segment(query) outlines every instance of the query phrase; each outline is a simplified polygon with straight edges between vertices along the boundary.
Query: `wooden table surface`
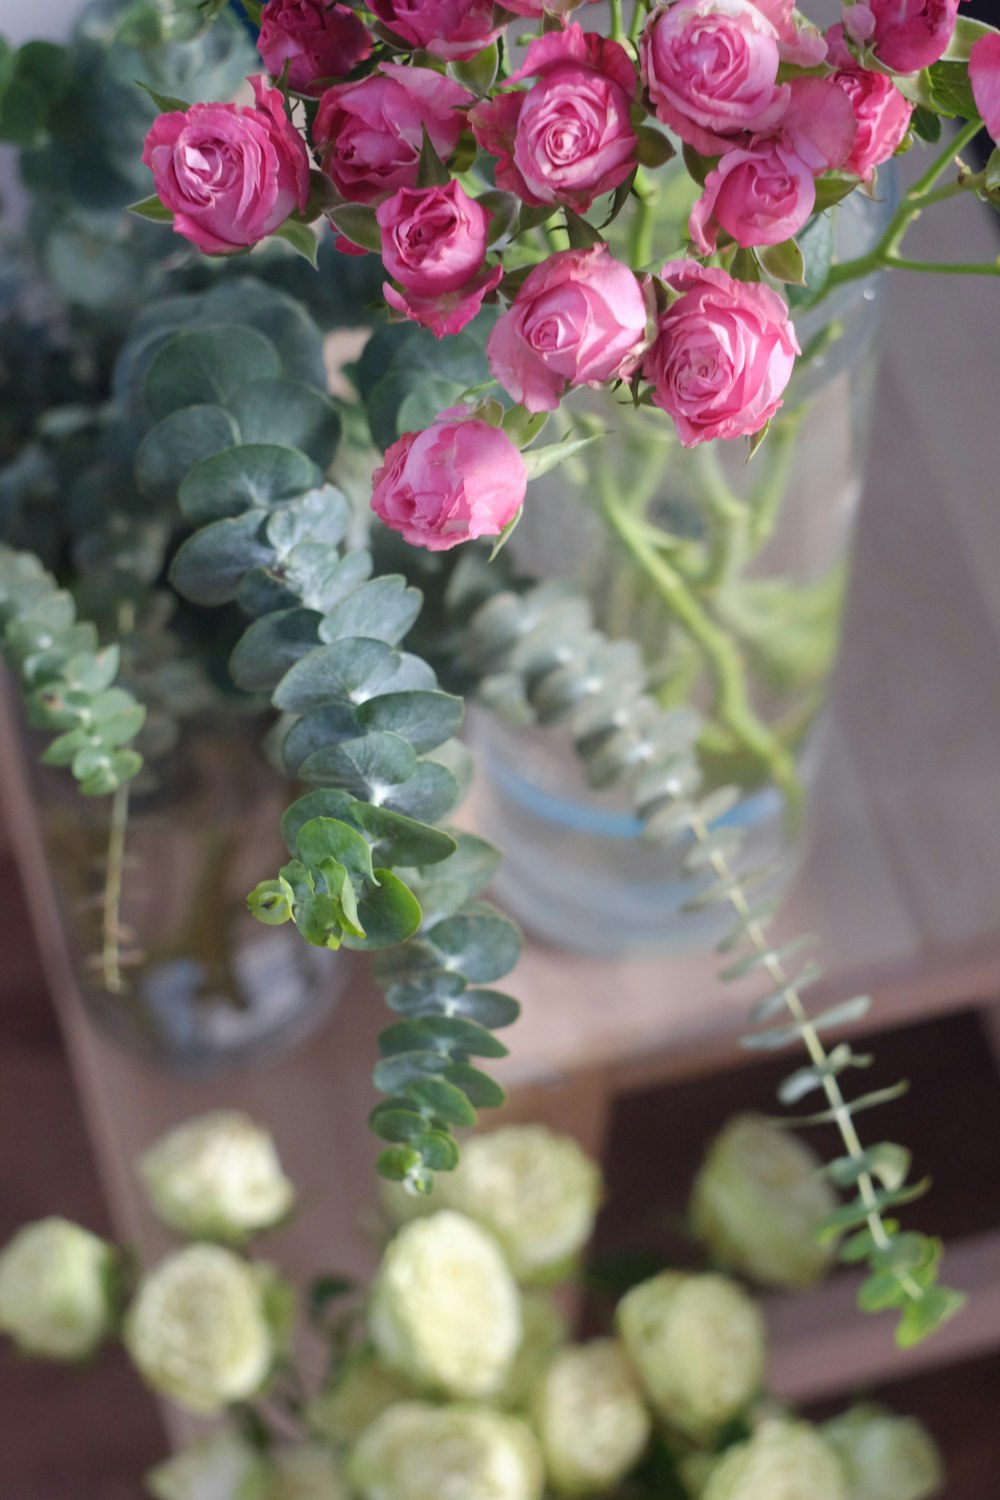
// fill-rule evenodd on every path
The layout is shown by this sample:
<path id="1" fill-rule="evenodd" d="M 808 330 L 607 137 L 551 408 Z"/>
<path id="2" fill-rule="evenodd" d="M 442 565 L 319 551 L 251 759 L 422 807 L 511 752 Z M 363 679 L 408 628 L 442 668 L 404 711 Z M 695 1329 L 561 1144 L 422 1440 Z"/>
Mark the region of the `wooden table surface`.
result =
<path id="1" fill-rule="evenodd" d="M 837 674 L 830 748 L 816 796 L 812 844 L 788 901 L 787 926 L 819 933 L 832 995 L 870 990 L 877 1000 L 869 1026 L 882 1027 L 958 1005 L 989 1006 L 1000 993 L 1000 428 L 996 397 L 999 281 L 895 274 L 891 289 L 887 354 L 877 396 L 876 437 L 861 520 L 842 660 Z M 373 1144 L 363 1124 L 374 1095 L 367 1079 L 385 1012 L 360 963 L 353 967 L 342 1000 L 327 1024 L 294 1056 L 242 1073 L 197 1082 L 166 1077 L 140 1066 L 91 1029 L 82 1014 L 65 953 L 52 938 L 52 912 L 31 813 L 14 780 L 13 747 L 4 743 L 8 825 L 26 877 L 89 1126 L 119 1233 L 153 1255 L 168 1245 L 137 1193 L 131 1162 L 138 1151 L 172 1123 L 221 1104 L 246 1108 L 272 1128 L 287 1168 L 303 1189 L 302 1215 L 273 1245 L 274 1257 L 295 1276 L 328 1268 L 363 1273 L 372 1263 Z M 589 1145 L 600 1145 L 610 1091 L 735 1063 L 745 1014 L 738 986 L 718 986 L 711 957 L 699 955 L 635 964 L 603 964 L 530 943 L 509 986 L 525 1003 L 525 1016 L 508 1034 L 513 1056 L 497 1070 L 515 1092 L 511 1113 L 565 1120 Z M 886 1324 L 850 1312 L 850 1288 L 836 1282 L 813 1298 L 773 1304 L 773 1383 L 783 1394 L 812 1395 L 899 1368 Z M 942 1358 L 1000 1342 L 1000 1238 L 960 1247 L 953 1261 L 981 1289 L 975 1313 L 962 1316 L 923 1359 Z M 998 225 L 980 205 L 964 201 L 918 227 L 913 246 L 929 256 L 995 257 Z"/>

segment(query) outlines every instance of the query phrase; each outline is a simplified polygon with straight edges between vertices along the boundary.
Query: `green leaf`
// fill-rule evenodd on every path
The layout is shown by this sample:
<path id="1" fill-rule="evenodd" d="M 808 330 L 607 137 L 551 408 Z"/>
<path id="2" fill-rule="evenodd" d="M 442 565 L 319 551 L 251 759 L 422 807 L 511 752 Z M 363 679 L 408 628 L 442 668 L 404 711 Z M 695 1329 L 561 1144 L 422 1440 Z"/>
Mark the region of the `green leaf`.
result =
<path id="1" fill-rule="evenodd" d="M 436 748 L 457 733 L 461 727 L 464 710 L 464 699 L 437 691 L 414 691 L 386 694 L 369 700 L 358 707 L 357 720 L 367 730 L 385 730 L 401 736 L 420 754 Z"/>
<path id="2" fill-rule="evenodd" d="M 381 254 L 381 233 L 374 210 L 366 205 L 351 203 L 343 203 L 328 209 L 328 216 L 339 231 L 355 244 L 364 249 Z"/>
<path id="3" fill-rule="evenodd" d="M 339 602 L 324 618 L 320 627 L 320 639 L 331 644 L 345 637 L 357 636 L 381 640 L 393 645 L 398 644 L 411 628 L 419 614 L 423 598 L 419 590 L 409 587 L 402 575 L 381 575 L 366 583 Z"/>
<path id="4" fill-rule="evenodd" d="M 236 599 L 242 579 L 254 569 L 263 567 L 272 557 L 272 551 L 263 539 L 263 524 L 268 512 L 252 508 L 233 518 L 226 518 L 206 525 L 182 543 L 170 567 L 170 581 L 180 594 L 201 605 L 216 606 Z"/>
<path id="5" fill-rule="evenodd" d="M 459 785 L 456 777 L 448 768 L 431 759 L 420 762 L 411 776 L 404 782 L 392 788 L 385 799 L 387 807 L 416 821 L 429 824 L 436 822 L 451 812 L 459 801 Z"/>
<path id="6" fill-rule="evenodd" d="M 412 1143 L 415 1149 L 419 1149 L 425 1167 L 432 1172 L 451 1171 L 457 1166 L 459 1159 L 459 1152 L 457 1144 L 449 1134 L 440 1130 L 429 1130 Z"/>
<path id="7" fill-rule="evenodd" d="M 490 190 L 479 195 L 476 201 L 491 215 L 487 233 L 487 244 L 490 249 L 510 234 L 516 221 L 519 205 L 519 201 L 514 194 L 497 190 Z"/>
<path id="8" fill-rule="evenodd" d="M 462 1055 L 455 1060 L 464 1060 L 464 1055 L 499 1058 L 508 1055 L 508 1049 L 486 1029 L 463 1018 L 437 1015 L 398 1022 L 385 1029 L 380 1035 L 379 1046 L 383 1057 L 401 1052 L 436 1049 L 452 1057 L 457 1053 Z"/>
<path id="9" fill-rule="evenodd" d="M 381 1093 L 396 1094 L 423 1078 L 445 1075 L 448 1070 L 459 1065 L 449 1064 L 446 1057 L 435 1051 L 416 1051 L 380 1059 L 373 1071 L 373 1080 Z M 457 1082 L 456 1087 L 462 1088 L 462 1084 Z"/>
<path id="10" fill-rule="evenodd" d="M 239 388 L 255 380 L 281 375 L 281 360 L 275 345 L 262 334 L 249 327 L 236 324 L 217 324 L 175 334 L 157 353 L 145 378 L 144 391 L 147 403 L 154 416 L 162 419 L 172 412 L 198 404 L 212 404 L 225 407 Z"/>
<path id="11" fill-rule="evenodd" d="M 973 47 L 982 37 L 997 34 L 996 28 L 984 22 L 965 16 L 958 16 L 954 24 L 948 47 L 943 55 L 946 61 L 967 61 Z"/>
<path id="12" fill-rule="evenodd" d="M 229 659 L 229 672 L 236 686 L 248 692 L 270 692 L 282 679 L 289 668 L 315 647 L 317 629 L 320 617 L 315 611 L 291 609 L 264 616 L 251 624 L 237 643 Z"/>
<path id="13" fill-rule="evenodd" d="M 730 273 L 735 279 L 750 283 L 758 283 L 761 279 L 761 270 L 754 250 L 746 247 L 737 247 L 729 267 Z"/>
<path id="14" fill-rule="evenodd" d="M 836 204 L 846 197 L 858 187 L 859 179 L 855 176 L 830 172 L 825 174 L 816 180 L 816 188 L 815 211 L 820 211 Z"/>
<path id="15" fill-rule="evenodd" d="M 229 407 L 237 421 L 244 443 L 278 445 L 303 452 L 322 470 L 326 471 L 336 454 L 342 430 L 341 418 L 335 406 L 326 396 L 305 383 L 282 378 L 271 378 L 244 385 L 231 399 Z"/>
<path id="16" fill-rule="evenodd" d="M 942 60 L 933 64 L 928 70 L 934 107 L 939 114 L 952 118 L 959 117 L 966 120 L 974 120 L 979 117 L 970 82 L 967 62 Z"/>
<path id="17" fill-rule="evenodd" d="M 309 225 L 289 219 L 272 232 L 271 238 L 280 240 L 288 244 L 315 269 L 318 269 L 318 241 L 315 232 Z"/>
<path id="18" fill-rule="evenodd" d="M 322 544 L 328 548 L 336 547 L 346 535 L 350 519 L 350 508 L 345 496 L 334 485 L 324 484 L 294 499 L 271 516 L 267 524 L 268 539 L 281 558 L 288 562 L 301 544 Z M 368 557 L 363 551 L 356 551 L 341 560 L 345 563 Z"/>
<path id="19" fill-rule="evenodd" d="M 676 155 L 676 149 L 666 135 L 654 127 L 643 125 L 637 130 L 638 142 L 638 159 L 641 165 L 654 169 L 663 166 Z"/>
<path id="20" fill-rule="evenodd" d="M 363 800 L 384 803 L 395 788 L 415 773 L 418 758 L 411 746 L 399 736 L 388 732 L 374 732 L 357 739 L 340 743 L 316 752 L 303 763 L 301 774 L 307 779 L 314 779 L 342 789 Z"/>
<path id="21" fill-rule="evenodd" d="M 776 280 L 801 286 L 805 284 L 803 254 L 793 238 L 780 243 L 758 247 L 756 251 L 757 259 L 766 273 Z"/>
<path id="22" fill-rule="evenodd" d="M 266 444 L 243 444 L 222 451 L 202 460 L 186 476 L 178 491 L 178 501 L 184 518 L 199 525 L 254 509 L 269 508 L 312 489 L 322 476 L 309 458 L 297 449 Z"/>
<path id="23" fill-rule="evenodd" d="M 500 57 L 498 43 L 494 41 L 467 59 L 451 61 L 447 66 L 447 71 L 457 82 L 480 98 L 488 94 L 498 75 Z"/>
<path id="24" fill-rule="evenodd" d="M 940 117 L 932 110 L 922 105 L 917 105 L 911 117 L 911 126 L 915 134 L 927 143 L 934 144 L 939 141 L 942 133 L 942 126 Z"/>
<path id="25" fill-rule="evenodd" d="M 138 78 L 132 81 L 150 97 L 161 113 L 182 112 L 188 111 L 191 107 L 189 103 L 180 98 L 158 92 Z"/>
<path id="26" fill-rule="evenodd" d="M 439 1120 L 455 1128 L 467 1128 L 475 1125 L 477 1121 L 476 1113 L 461 1090 L 439 1078 L 425 1078 L 410 1084 L 407 1093 L 419 1106 Z"/>
<path id="27" fill-rule="evenodd" d="M 355 882 L 365 886 L 375 881 L 370 847 L 361 834 L 343 821 L 326 817 L 309 819 L 299 830 L 295 842 L 295 851 L 298 857 L 307 867 L 321 869 L 330 859 L 343 865 Z"/>
<path id="28" fill-rule="evenodd" d="M 286 879 L 280 878 L 262 881 L 250 893 L 247 898 L 248 909 L 253 917 L 266 925 L 280 925 L 290 921 L 292 914 L 293 891 Z"/>
<path id="29" fill-rule="evenodd" d="M 564 212 L 567 233 L 570 247 L 576 249 L 588 249 L 604 243 L 603 239 L 598 230 L 583 217 L 575 213 L 570 208 L 565 208 Z"/>
<path id="30" fill-rule="evenodd" d="M 471 903 L 464 911 L 435 925 L 425 934 L 427 942 L 443 956 L 446 966 L 458 969 L 474 984 L 481 983 L 488 984 L 504 976 L 515 966 L 521 950 L 521 935 L 516 925 L 496 909 L 485 903 Z"/>
<path id="31" fill-rule="evenodd" d="M 529 481 L 538 478 L 588 446 L 604 434 L 600 433 L 581 438 L 566 438 L 555 444 L 548 445 L 540 449 L 534 449 L 522 454 Z"/>
<path id="32" fill-rule="evenodd" d="M 456 848 L 456 841 L 442 830 L 428 827 L 386 809 L 358 801 L 346 792 L 329 788 L 314 791 L 299 799 L 286 811 L 281 824 L 282 836 L 290 850 L 294 850 L 299 829 L 311 817 L 332 817 L 348 823 L 364 834 L 372 845 L 374 857 L 379 864 L 412 867 L 430 864 L 447 858 Z"/>
<path id="33" fill-rule="evenodd" d="M 407 1146 L 398 1145 L 380 1153 L 376 1160 L 376 1169 L 381 1176 L 394 1181 L 413 1181 L 415 1175 L 422 1172 L 422 1157 L 419 1152 Z M 430 1184 L 425 1182 L 421 1190 L 428 1191 Z M 417 1184 L 421 1181 L 418 1175 Z"/>
<path id="34" fill-rule="evenodd" d="M 329 645 L 318 646 L 292 668 L 278 686 L 273 699 L 275 706 L 288 712 L 301 713 L 323 706 L 332 698 L 359 703 L 388 689 L 398 675 L 401 661 L 400 654 L 384 642 L 355 638 Z"/>
<path id="35" fill-rule="evenodd" d="M 282 757 L 289 774 L 297 775 L 303 762 L 314 753 L 333 744 L 357 738 L 364 730 L 356 711 L 346 704 L 337 702 L 312 710 L 295 721 L 282 742 Z"/>
<path id="36" fill-rule="evenodd" d="M 831 215 L 822 212 L 813 215 L 798 236 L 798 247 L 803 259 L 803 287 L 790 286 L 787 293 L 789 304 L 793 307 L 813 302 L 822 294 L 828 280 L 834 252 L 834 223 Z"/>
<path id="37" fill-rule="evenodd" d="M 427 1117 L 412 1106 L 405 1095 L 389 1101 L 381 1101 L 369 1114 L 369 1126 L 375 1134 L 384 1140 L 400 1144 L 411 1142 L 427 1130 Z"/>
<path id="38" fill-rule="evenodd" d="M 519 450 L 527 447 L 540 435 L 549 417 L 549 412 L 529 413 L 523 406 L 515 405 L 506 410 L 501 421 L 501 428 Z"/>
<path id="39" fill-rule="evenodd" d="M 127 206 L 126 211 L 145 219 L 156 222 L 165 223 L 172 223 L 174 215 L 172 210 L 164 206 L 156 194 Z"/>
<path id="40" fill-rule="evenodd" d="M 934 1287 L 926 1292 L 919 1301 L 911 1301 L 905 1308 L 896 1330 L 896 1343 L 901 1348 L 912 1347 L 937 1330 L 940 1326 L 958 1313 L 965 1305 L 968 1299 L 965 1293 L 944 1287 Z"/>
<path id="41" fill-rule="evenodd" d="M 431 424 L 440 412 L 454 406 L 460 399 L 465 388 L 464 384 L 444 374 L 397 369 L 388 371 L 372 390 L 366 402 L 367 415 L 373 439 L 380 448 L 387 449 L 403 432 L 423 430 Z"/>
<path id="42" fill-rule="evenodd" d="M 422 144 L 417 171 L 416 185 L 419 189 L 434 186 L 445 186 L 451 181 L 451 174 L 437 153 L 428 132 L 426 125 L 422 125 Z"/>
<path id="43" fill-rule="evenodd" d="M 140 491 L 154 500 L 168 502 L 173 499 L 188 472 L 204 459 L 232 447 L 240 442 L 240 431 L 229 412 L 216 405 L 194 405 L 174 411 L 149 432 L 141 443 L 136 458 L 136 477 Z"/>
<path id="44" fill-rule="evenodd" d="M 500 1107 L 506 1100 L 505 1091 L 496 1082 L 481 1071 L 466 1063 L 453 1063 L 445 1067 L 442 1075 L 445 1080 L 461 1090 L 476 1109 Z"/>

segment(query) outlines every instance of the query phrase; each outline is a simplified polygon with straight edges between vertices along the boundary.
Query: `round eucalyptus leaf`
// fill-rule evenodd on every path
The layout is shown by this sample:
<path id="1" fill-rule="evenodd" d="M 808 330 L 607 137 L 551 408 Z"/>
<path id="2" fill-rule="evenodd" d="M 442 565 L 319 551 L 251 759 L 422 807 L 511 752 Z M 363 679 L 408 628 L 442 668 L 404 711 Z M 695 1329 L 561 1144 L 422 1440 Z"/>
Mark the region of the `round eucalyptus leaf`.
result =
<path id="1" fill-rule="evenodd" d="M 452 811 L 459 800 L 459 783 L 451 771 L 434 761 L 421 761 L 408 779 L 391 789 L 385 799 L 385 806 L 421 823 L 434 823 Z"/>
<path id="2" fill-rule="evenodd" d="M 389 369 L 371 391 L 365 406 L 373 441 L 385 451 L 404 433 L 420 431 L 429 426 L 438 414 L 455 405 L 466 386 L 461 382 L 408 369 Z"/>
<path id="3" fill-rule="evenodd" d="M 407 1095 L 439 1120 L 455 1128 L 470 1127 L 476 1124 L 476 1114 L 461 1090 L 439 1078 L 425 1078 L 412 1083 L 408 1086 Z"/>
<path id="4" fill-rule="evenodd" d="M 395 650 L 383 642 L 354 638 L 327 646 L 319 646 L 290 670 L 279 685 L 274 697 L 275 707 L 299 714 L 321 706 L 333 698 L 360 703 L 388 687 L 399 674 L 400 656 Z"/>
<path id="5" fill-rule="evenodd" d="M 236 419 L 245 442 L 282 444 L 305 452 L 323 471 L 329 466 L 337 450 L 342 428 L 340 415 L 329 398 L 306 383 L 281 378 L 256 380 L 244 386 L 231 397 L 229 407 Z"/>
<path id="6" fill-rule="evenodd" d="M 212 325 L 178 333 L 164 345 L 154 359 L 145 380 L 145 397 L 151 414 L 160 419 L 181 408 L 203 403 L 226 406 L 237 391 L 251 381 L 279 376 L 281 372 L 281 359 L 273 343 L 261 333 L 235 323 Z"/>
<path id="7" fill-rule="evenodd" d="M 385 694 L 361 704 L 357 711 L 358 720 L 365 728 L 387 730 L 399 735 L 408 741 L 419 754 L 437 747 L 457 733 L 461 726 L 465 704 L 461 698 L 438 691 L 412 691 Z"/>
<path id="8" fill-rule="evenodd" d="M 447 969 L 439 968 L 391 983 L 386 990 L 386 1002 L 396 1013 L 413 1015 L 451 1013 L 456 1009 L 455 1002 L 466 990 L 466 982 L 463 976 Z"/>
<path id="9" fill-rule="evenodd" d="M 476 902 L 460 913 L 437 924 L 424 934 L 426 941 L 441 953 L 450 965 L 459 969 L 471 983 L 490 983 L 508 973 L 514 966 L 520 954 L 522 940 L 519 930 L 512 921 L 487 903 Z"/>
<path id="10" fill-rule="evenodd" d="M 446 1053 L 497 1058 L 506 1057 L 508 1049 L 486 1029 L 463 1018 L 438 1015 L 431 1015 L 397 1022 L 386 1028 L 379 1037 L 379 1045 L 382 1055 L 387 1056 L 400 1052 L 435 1049 Z"/>
<path id="11" fill-rule="evenodd" d="M 302 765 L 301 774 L 305 779 L 323 781 L 329 785 L 337 786 L 366 801 L 374 799 L 381 803 L 403 783 L 413 776 L 417 766 L 417 757 L 411 746 L 398 735 L 379 731 L 314 752 Z"/>
<path id="12" fill-rule="evenodd" d="M 187 474 L 178 491 L 180 509 L 188 520 L 198 525 L 258 508 L 268 509 L 313 488 L 321 476 L 310 459 L 297 449 L 272 445 L 247 444 L 228 448 L 201 461 Z"/>
<path id="13" fill-rule="evenodd" d="M 486 988 L 465 990 L 454 1006 L 454 1014 L 464 1016 L 491 1030 L 501 1029 L 514 1023 L 519 1016 L 521 1007 L 517 1000 L 502 992 Z"/>
<path id="14" fill-rule="evenodd" d="M 365 932 L 364 938 L 349 936 L 344 944 L 353 949 L 368 951 L 406 942 L 419 928 L 422 914 L 418 901 L 405 884 L 390 871 L 380 868 L 375 870 L 377 885 L 363 896 L 358 902 L 359 921 Z"/>
<path id="15" fill-rule="evenodd" d="M 412 1148 L 420 1151 L 424 1165 L 431 1172 L 451 1171 L 457 1166 L 459 1159 L 459 1150 L 456 1142 L 447 1132 L 440 1130 L 429 1130 L 411 1142 Z"/>
<path id="16" fill-rule="evenodd" d="M 427 1118 L 417 1110 L 412 1108 L 403 1108 L 399 1100 L 394 1100 L 391 1104 L 387 1101 L 376 1106 L 369 1115 L 369 1124 L 374 1133 L 382 1139 L 394 1143 L 405 1144 L 427 1131 Z"/>
<path id="17" fill-rule="evenodd" d="M 396 1145 L 380 1153 L 376 1160 L 376 1169 L 380 1175 L 390 1180 L 399 1181 L 410 1179 L 423 1168 L 423 1158 L 419 1152 L 406 1145 Z"/>
<path id="18" fill-rule="evenodd" d="M 475 1108 L 497 1108 L 505 1102 L 506 1096 L 505 1091 L 491 1078 L 480 1070 L 467 1063 L 451 1063 L 445 1067 L 442 1077 L 463 1092 Z"/>
<path id="19" fill-rule="evenodd" d="M 236 686 L 248 692 L 270 692 L 281 680 L 289 668 L 315 646 L 319 616 L 315 612 L 301 609 L 291 609 L 262 617 L 251 624 L 236 645 L 229 659 L 229 672 Z"/>
<path id="20" fill-rule="evenodd" d="M 172 412 L 147 434 L 138 450 L 135 472 L 140 491 L 154 500 L 167 502 L 173 499 L 187 473 L 204 459 L 238 443 L 241 434 L 232 416 L 220 407 L 213 405 L 193 405 Z"/>
<path id="21" fill-rule="evenodd" d="M 448 1058 L 435 1051 L 416 1051 L 379 1059 L 373 1070 L 373 1079 L 379 1092 L 395 1095 L 422 1078 L 444 1075 L 447 1069 L 461 1065 L 449 1064 Z"/>
<path id="22" fill-rule="evenodd" d="M 346 703 L 336 702 L 308 712 L 295 721 L 282 742 L 282 758 L 289 775 L 297 775 L 304 761 L 316 752 L 338 743 L 356 738 L 363 732 L 363 726 L 354 710 Z"/>
<path id="23" fill-rule="evenodd" d="M 215 606 L 229 602 L 239 595 L 246 574 L 259 567 L 270 558 L 270 550 L 262 539 L 262 523 L 268 512 L 255 508 L 233 518 L 227 518 L 209 524 L 199 530 L 181 545 L 171 564 L 170 580 L 179 593 L 200 605 Z"/>
<path id="24" fill-rule="evenodd" d="M 335 605 L 323 621 L 320 634 L 323 640 L 332 643 L 347 636 L 359 636 L 383 640 L 394 646 L 407 634 L 420 612 L 422 597 L 419 590 L 409 587 L 402 576 L 389 574 L 370 580 Z"/>

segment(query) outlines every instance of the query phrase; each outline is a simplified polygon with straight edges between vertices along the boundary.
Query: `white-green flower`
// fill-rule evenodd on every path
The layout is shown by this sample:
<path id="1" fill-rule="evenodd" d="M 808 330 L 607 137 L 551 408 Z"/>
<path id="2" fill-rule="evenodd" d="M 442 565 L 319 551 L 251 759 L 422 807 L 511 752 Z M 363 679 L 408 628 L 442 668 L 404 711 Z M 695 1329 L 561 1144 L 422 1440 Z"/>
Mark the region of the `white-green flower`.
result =
<path id="1" fill-rule="evenodd" d="M 544 1482 L 544 1469 L 537 1443 L 529 1428 L 517 1418 L 488 1408 L 460 1405 L 438 1407 L 424 1403 L 406 1403 L 390 1408 L 368 1428 L 357 1445 L 348 1469 L 349 1482 L 364 1500 L 540 1500 Z"/>
<path id="2" fill-rule="evenodd" d="M 416 1394 L 411 1383 L 385 1365 L 371 1349 L 362 1349 L 349 1356 L 327 1387 L 309 1403 L 305 1413 L 310 1432 L 340 1447 L 347 1447 L 356 1441 L 371 1422 L 390 1406 L 412 1398 Z"/>
<path id="3" fill-rule="evenodd" d="M 760 1387 L 765 1363 L 765 1337 L 762 1317 L 755 1304 L 735 1283 L 720 1275 L 665 1272 L 631 1289 L 622 1299 L 617 1310 L 618 1329 L 628 1355 L 654 1408 L 671 1427 L 696 1441 L 708 1441 L 724 1424 L 741 1412 Z"/>
<path id="4" fill-rule="evenodd" d="M 693 1186 L 690 1207 L 693 1228 L 721 1264 L 768 1286 L 796 1288 L 811 1285 L 825 1273 L 836 1253 L 836 1244 L 819 1242 L 816 1228 L 837 1206 L 837 1195 L 822 1173 L 822 1162 L 805 1143 L 761 1116 L 747 1114 L 734 1117 L 713 1141 Z"/>
<path id="5" fill-rule="evenodd" d="M 474 1136 L 463 1144 L 460 1162 L 453 1172 L 439 1176 L 435 1194 L 441 1204 L 464 1214 L 487 1227 L 503 1247 L 517 1280 L 525 1282 L 545 1281 L 573 1261 L 590 1236 L 603 1189 L 599 1168 L 570 1137 L 556 1134 L 542 1126 L 506 1126 L 490 1133 Z"/>
<path id="6" fill-rule="evenodd" d="M 713 1467 L 700 1500 L 850 1500 L 842 1465 L 836 1454 L 817 1429 L 806 1422 L 771 1420 L 761 1424 L 749 1440 L 727 1450 Z"/>
<path id="7" fill-rule="evenodd" d="M 916 1418 L 899 1416 L 876 1407 L 860 1406 L 826 1423 L 821 1431 L 840 1457 L 848 1476 L 850 1500 L 927 1500 L 944 1492 L 945 1475 L 941 1456 L 929 1433 Z"/>
<path id="8" fill-rule="evenodd" d="M 10 1336 L 27 1355 L 72 1361 L 90 1356 L 109 1330 L 114 1314 L 112 1286 L 116 1254 L 111 1246 L 90 1232 L 62 1218 L 52 1217 L 22 1227 L 0 1254 L 0 1330 Z"/>
<path id="9" fill-rule="evenodd" d="M 371 1291 L 368 1322 L 370 1337 L 383 1360 L 415 1385 L 462 1397 L 490 1397 L 500 1389 L 512 1365 L 521 1337 L 519 1293 L 499 1245 L 482 1227 L 459 1214 L 445 1210 L 405 1225 L 388 1245 Z"/>
<path id="10" fill-rule="evenodd" d="M 278 1450 L 273 1459 L 272 1484 L 266 1500 L 349 1500 L 347 1485 L 333 1453 L 321 1444 L 310 1443 Z"/>
<path id="11" fill-rule="evenodd" d="M 269 1268 L 252 1266 L 232 1252 L 216 1245 L 198 1244 L 171 1254 L 143 1279 L 126 1319 L 124 1341 L 135 1364 L 150 1387 L 195 1413 L 209 1414 L 256 1393 L 267 1379 L 275 1353 L 275 1336 L 268 1311 L 273 1275 Z"/>
<path id="12" fill-rule="evenodd" d="M 542 1446 L 549 1483 L 561 1495 L 596 1495 L 610 1490 L 634 1467 L 647 1445 L 652 1425 L 638 1384 L 619 1344 L 614 1339 L 603 1339 L 564 1349 L 554 1357 L 537 1393 L 533 1414 Z"/>
<path id="13" fill-rule="evenodd" d="M 250 1445 L 233 1432 L 222 1432 L 195 1443 L 157 1467 L 146 1476 L 145 1484 L 156 1500 L 270 1500 L 271 1474 L 265 1461 Z"/>
<path id="14" fill-rule="evenodd" d="M 512 1365 L 502 1386 L 494 1398 L 497 1404 L 517 1412 L 527 1407 L 554 1354 L 566 1342 L 568 1335 L 566 1322 L 547 1294 L 526 1291 L 521 1298 L 521 1314 L 522 1336 Z"/>
<path id="15" fill-rule="evenodd" d="M 294 1201 L 294 1188 L 283 1172 L 271 1136 L 242 1112 L 220 1110 L 189 1121 L 169 1132 L 140 1157 L 138 1169 L 155 1212 L 168 1225 L 185 1236 L 240 1243 L 255 1232 L 271 1227 L 287 1215 Z"/>

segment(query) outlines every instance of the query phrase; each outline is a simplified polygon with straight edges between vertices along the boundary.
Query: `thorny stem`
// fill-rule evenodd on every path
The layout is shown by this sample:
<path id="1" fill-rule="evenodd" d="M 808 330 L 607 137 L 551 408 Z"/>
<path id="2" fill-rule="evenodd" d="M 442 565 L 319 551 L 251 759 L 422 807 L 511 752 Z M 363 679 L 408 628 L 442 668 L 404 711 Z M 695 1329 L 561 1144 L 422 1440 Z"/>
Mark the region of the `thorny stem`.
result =
<path id="1" fill-rule="evenodd" d="M 129 783 L 125 783 L 117 788 L 113 796 L 103 898 L 102 933 L 102 970 L 104 986 L 110 994 L 121 994 L 125 987 L 120 958 L 121 903 L 130 789 Z"/>
<path id="2" fill-rule="evenodd" d="M 714 873 L 726 887 L 728 900 L 738 918 L 749 941 L 796 1024 L 811 1061 L 819 1076 L 833 1118 L 849 1156 L 855 1163 L 863 1159 L 864 1149 L 848 1106 L 821 1039 L 810 1019 L 795 984 L 774 952 L 761 923 L 753 915 L 745 893 L 724 853 L 713 850 L 710 861 Z M 889 1248 L 890 1239 L 879 1210 L 874 1182 L 867 1169 L 858 1172 L 856 1184 L 861 1199 L 868 1211 L 866 1221 L 874 1243 L 880 1251 Z M 699 813 L 692 808 L 689 827 L 700 844 L 710 838 L 710 829 Z M 901 1284 L 911 1298 L 919 1301 L 923 1294 L 918 1284 L 905 1273 L 896 1272 Z"/>

